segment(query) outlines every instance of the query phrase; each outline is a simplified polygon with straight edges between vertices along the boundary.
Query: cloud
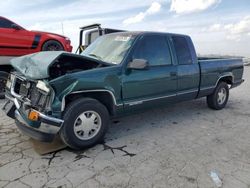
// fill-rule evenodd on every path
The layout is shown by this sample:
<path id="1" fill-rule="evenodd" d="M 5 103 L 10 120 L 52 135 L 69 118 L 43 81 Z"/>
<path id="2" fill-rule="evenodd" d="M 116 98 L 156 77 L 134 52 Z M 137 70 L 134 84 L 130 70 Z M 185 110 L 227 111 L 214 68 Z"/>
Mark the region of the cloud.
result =
<path id="1" fill-rule="evenodd" d="M 240 41 L 243 36 L 250 36 L 250 16 L 246 16 L 248 17 L 245 17 L 240 21 L 237 23 L 233 23 L 225 25 L 224 28 L 227 32 L 227 39 L 231 40 Z"/>
<path id="2" fill-rule="evenodd" d="M 4 0 L 6 1 L 1 1 L 0 5 L 0 9 L 1 15 L 5 15 L 5 16 L 11 13 L 12 13 L 12 15 L 17 13 L 21 13 L 25 12 L 30 9 L 34 9 L 36 7 L 40 7 L 40 8 L 44 5 L 50 4 L 53 3 L 53 0 L 31 0 L 33 1 L 27 0 L 22 0 L 22 1 L 21 5 L 20 2 L 17 0 Z"/>
<path id="3" fill-rule="evenodd" d="M 140 30 L 163 31 L 175 33 L 183 33 L 188 34 L 193 38 L 194 42 L 198 49 L 200 48 L 203 53 L 209 52 L 237 53 L 249 56 L 250 42 L 250 31 L 243 34 L 235 34 L 247 27 L 243 24 L 248 20 L 244 16 L 249 15 L 248 7 L 249 4 L 246 0 L 239 4 L 236 0 L 228 4 L 226 0 L 198 1 L 203 2 L 207 6 L 203 6 L 197 1 L 191 0 L 179 0 L 184 3 L 182 9 L 178 8 L 178 0 L 130 0 L 126 1 L 122 0 L 111 1 L 103 0 L 75 0 L 71 1 L 63 0 L 22 0 L 22 4 L 19 0 L 2 0 L 0 4 L 0 12 L 2 16 L 9 18 L 19 24 L 28 29 L 42 30 L 66 35 L 70 38 L 75 49 L 78 45 L 79 39 L 79 27 L 94 23 L 101 23 L 103 27 L 124 29 L 125 30 Z M 218 11 L 206 11 L 198 16 L 195 14 L 185 14 L 200 11 L 208 9 L 209 10 L 217 6 L 220 1 Z M 132 17 L 132 21 L 138 24 L 130 24 L 125 25 L 125 19 Z M 225 38 L 237 40 L 240 35 L 241 40 L 233 45 L 231 41 Z M 184 14 L 184 16 L 172 16 L 175 14 Z M 173 11 L 169 11 L 171 6 Z M 62 33 L 62 23 L 64 28 Z"/>
<path id="4" fill-rule="evenodd" d="M 36 22 L 61 22 L 65 20 L 86 19 L 112 17 L 115 19 L 119 18 L 122 21 L 124 17 L 129 15 L 129 12 L 137 10 L 142 8 L 151 3 L 152 3 L 152 0 L 131 0 L 124 2 L 124 0 L 117 0 L 109 3 L 105 0 L 75 0 L 71 1 L 63 0 L 32 0 L 34 1 L 27 0 L 23 0 L 21 4 L 19 0 L 6 0 L 0 3 L 0 13 L 6 17 L 11 19 L 25 26 L 33 25 L 35 21 Z"/>
<path id="5" fill-rule="evenodd" d="M 250 36 L 250 16 L 245 16 L 247 17 L 243 17 L 242 19 L 235 23 L 222 24 L 218 24 L 218 23 L 212 25 L 206 28 L 203 28 L 202 31 L 207 32 L 224 32 L 227 39 L 232 40 L 238 41 L 241 40 L 242 37 L 246 36 Z"/>
<path id="6" fill-rule="evenodd" d="M 154 14 L 160 11 L 161 7 L 161 4 L 157 2 L 153 2 L 150 7 L 146 10 L 146 15 L 149 15 Z"/>
<path id="7" fill-rule="evenodd" d="M 221 31 L 222 27 L 222 25 L 220 24 L 215 24 L 211 25 L 208 29 L 210 32 L 216 32 Z"/>
<path id="8" fill-rule="evenodd" d="M 101 23 L 103 27 L 110 27 L 124 29 L 121 24 L 125 17 L 129 17 L 131 11 L 135 11 L 140 10 L 151 4 L 153 0 L 131 0 L 124 2 L 124 0 L 117 0 L 108 4 L 106 0 L 76 0 L 72 1 L 62 0 L 23 0 L 21 4 L 19 0 L 6 0 L 0 3 L 0 11 L 2 15 L 8 18 L 24 27 L 28 29 L 35 30 L 39 30 L 52 32 L 65 35 L 71 38 L 74 48 L 78 47 L 79 27 L 82 26 L 95 23 Z M 148 14 L 154 13 L 155 9 L 153 5 L 153 8 L 149 10 Z M 62 22 L 64 27 L 64 32 L 62 32 Z"/>
<path id="9" fill-rule="evenodd" d="M 234 35 L 249 34 L 250 32 L 250 16 L 246 16 L 248 17 L 245 17 L 240 21 L 238 23 L 230 24 L 225 25 L 224 27 L 229 33 Z"/>
<path id="10" fill-rule="evenodd" d="M 161 7 L 161 4 L 157 2 L 153 2 L 149 8 L 144 12 L 141 12 L 134 16 L 124 20 L 123 23 L 124 25 L 135 24 L 133 23 L 138 23 L 144 20 L 147 16 L 155 14 L 160 11 Z"/>
<path id="11" fill-rule="evenodd" d="M 174 12 L 178 14 L 185 14 L 197 12 L 203 11 L 211 7 L 212 6 L 217 5 L 222 0 L 172 0 L 171 2 L 170 11 Z"/>

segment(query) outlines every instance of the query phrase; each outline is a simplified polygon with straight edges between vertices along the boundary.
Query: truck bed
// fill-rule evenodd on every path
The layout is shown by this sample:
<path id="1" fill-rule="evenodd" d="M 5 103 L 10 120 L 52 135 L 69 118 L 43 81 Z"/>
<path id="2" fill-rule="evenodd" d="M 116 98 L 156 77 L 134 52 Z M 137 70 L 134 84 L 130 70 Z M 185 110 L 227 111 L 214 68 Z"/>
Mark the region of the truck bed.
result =
<path id="1" fill-rule="evenodd" d="M 230 59 L 241 59 L 241 57 L 226 56 L 210 56 L 212 57 L 206 56 L 198 56 L 198 58 L 197 56 L 198 60 L 215 60 Z"/>
<path id="2" fill-rule="evenodd" d="M 241 58 L 233 58 L 229 59 L 221 58 L 198 58 L 198 60 L 200 67 L 200 72 L 201 77 L 200 82 L 200 89 L 201 93 L 200 94 L 205 96 L 215 88 L 219 79 L 222 77 L 226 77 L 227 76 L 232 78 L 231 82 L 231 86 L 233 87 L 242 82 L 243 70 L 243 62 Z"/>

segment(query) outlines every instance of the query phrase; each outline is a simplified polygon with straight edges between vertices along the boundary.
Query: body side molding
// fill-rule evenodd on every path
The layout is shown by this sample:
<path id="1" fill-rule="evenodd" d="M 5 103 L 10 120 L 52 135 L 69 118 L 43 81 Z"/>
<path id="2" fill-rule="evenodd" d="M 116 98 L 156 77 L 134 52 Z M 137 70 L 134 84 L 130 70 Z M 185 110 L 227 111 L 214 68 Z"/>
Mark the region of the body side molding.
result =
<path id="1" fill-rule="evenodd" d="M 75 91 L 68 94 L 63 97 L 62 102 L 61 111 L 64 111 L 65 109 L 65 98 L 70 95 L 82 93 L 86 93 L 101 92 L 105 92 L 109 93 L 112 97 L 113 101 L 115 105 L 116 106 L 120 106 L 124 104 L 120 103 L 122 104 L 118 104 L 114 95 L 113 92 L 109 91 L 111 90 L 103 89 L 98 89 L 94 90 L 90 90 L 76 91 Z"/>

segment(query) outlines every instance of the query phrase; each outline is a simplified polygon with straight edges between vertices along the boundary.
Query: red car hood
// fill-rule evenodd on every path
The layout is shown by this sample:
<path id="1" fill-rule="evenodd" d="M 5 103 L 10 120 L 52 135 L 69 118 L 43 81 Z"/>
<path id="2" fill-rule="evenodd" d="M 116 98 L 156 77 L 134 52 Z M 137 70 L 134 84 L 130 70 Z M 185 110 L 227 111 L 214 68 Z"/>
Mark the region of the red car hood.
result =
<path id="1" fill-rule="evenodd" d="M 58 37 L 67 38 L 66 36 L 61 35 L 54 33 L 47 32 L 39 31 L 32 30 L 32 32 L 34 32 L 38 34 L 48 34 L 58 36 Z"/>

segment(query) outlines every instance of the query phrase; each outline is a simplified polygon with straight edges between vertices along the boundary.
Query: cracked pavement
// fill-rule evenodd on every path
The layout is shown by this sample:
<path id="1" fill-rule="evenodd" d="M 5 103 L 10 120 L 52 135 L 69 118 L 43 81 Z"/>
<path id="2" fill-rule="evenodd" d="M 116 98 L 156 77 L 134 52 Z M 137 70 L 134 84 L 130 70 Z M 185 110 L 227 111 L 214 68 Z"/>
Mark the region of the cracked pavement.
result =
<path id="1" fill-rule="evenodd" d="M 38 155 L 33 149 L 28 137 L 20 134 L 13 121 L 0 110 L 0 187 L 19 187 L 82 187 L 86 188 L 105 187 L 140 187 L 144 188 L 155 187 L 212 188 L 217 186 L 210 176 L 211 171 L 216 172 L 222 182 L 222 187 L 231 188 L 250 188 L 250 182 L 250 81 L 250 67 L 245 67 L 244 78 L 246 82 L 239 87 L 230 91 L 230 97 L 227 107 L 219 112 L 207 108 L 205 98 L 177 104 L 164 108 L 150 110 L 143 113 L 121 118 L 113 122 L 104 143 L 83 151 L 74 151 L 68 148 L 42 156 Z M 2 107 L 5 101 L 1 100 L 0 107 Z"/>

